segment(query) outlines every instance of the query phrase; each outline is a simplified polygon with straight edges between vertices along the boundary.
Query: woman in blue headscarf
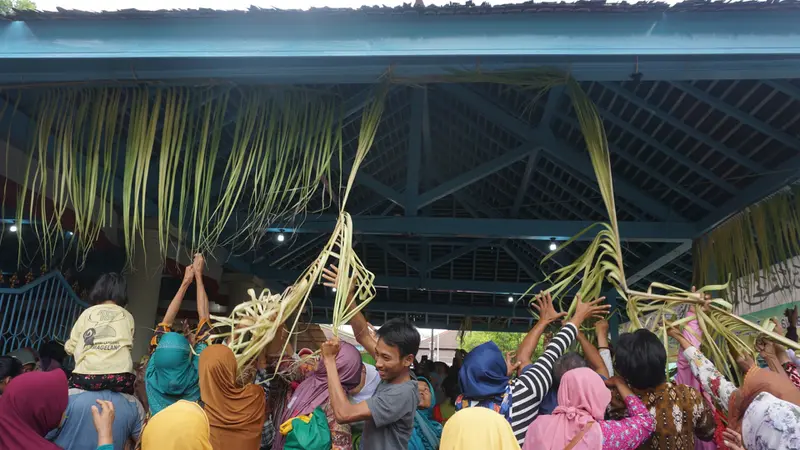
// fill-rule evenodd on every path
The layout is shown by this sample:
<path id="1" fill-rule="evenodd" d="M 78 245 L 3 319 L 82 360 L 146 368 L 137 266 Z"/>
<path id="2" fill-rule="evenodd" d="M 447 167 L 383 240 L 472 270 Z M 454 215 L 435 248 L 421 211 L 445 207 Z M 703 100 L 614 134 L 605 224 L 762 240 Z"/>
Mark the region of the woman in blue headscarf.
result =
<path id="1" fill-rule="evenodd" d="M 150 345 L 151 354 L 145 372 L 145 386 L 150 414 L 154 415 L 181 399 L 194 402 L 200 400 L 199 375 L 198 369 L 200 352 L 207 346 L 205 341 L 212 330 L 209 323 L 208 301 L 203 282 L 204 259 L 201 254 L 196 254 L 192 264 L 186 267 L 182 284 L 169 306 L 163 320 L 156 329 Z M 197 304 L 199 324 L 192 337 L 195 343 L 193 352 L 192 345 L 184 334 L 172 332 L 172 326 L 186 292 L 193 282 L 196 282 Z"/>
<path id="2" fill-rule="evenodd" d="M 414 426 L 409 444 L 409 450 L 438 450 L 443 426 L 433 419 L 433 413 L 436 401 L 432 384 L 426 378 L 418 377 L 420 401 L 418 409 L 415 413 L 414 422 Z"/>
<path id="3" fill-rule="evenodd" d="M 145 384 L 151 414 L 154 415 L 179 400 L 185 400 L 196 403 L 200 398 L 200 394 L 198 368 L 199 358 L 192 353 L 189 342 L 181 333 L 169 332 L 162 335 L 156 349 L 152 355 L 146 369 Z"/>
<path id="4" fill-rule="evenodd" d="M 479 406 L 492 409 L 510 420 L 510 410 L 512 402 L 512 385 L 510 375 L 515 367 L 510 367 L 499 347 L 494 342 L 490 341 L 476 347 L 468 353 L 459 372 L 459 384 L 462 393 L 456 401 L 456 411 L 469 407 Z"/>

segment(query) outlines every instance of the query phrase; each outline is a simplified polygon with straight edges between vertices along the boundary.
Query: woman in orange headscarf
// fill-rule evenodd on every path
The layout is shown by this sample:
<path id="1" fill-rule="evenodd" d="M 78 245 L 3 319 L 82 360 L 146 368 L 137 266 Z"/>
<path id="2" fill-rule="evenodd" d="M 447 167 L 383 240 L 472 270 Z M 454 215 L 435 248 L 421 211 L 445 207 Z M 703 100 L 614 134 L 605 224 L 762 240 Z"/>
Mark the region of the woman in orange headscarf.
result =
<path id="1" fill-rule="evenodd" d="M 263 425 L 266 418 L 266 397 L 262 388 L 253 384 L 242 386 L 236 382 L 237 364 L 233 353 L 226 345 L 211 345 L 202 352 L 199 359 L 199 375 L 201 398 L 210 424 L 210 440 L 214 450 L 240 449 L 245 450 L 259 450 Z"/>

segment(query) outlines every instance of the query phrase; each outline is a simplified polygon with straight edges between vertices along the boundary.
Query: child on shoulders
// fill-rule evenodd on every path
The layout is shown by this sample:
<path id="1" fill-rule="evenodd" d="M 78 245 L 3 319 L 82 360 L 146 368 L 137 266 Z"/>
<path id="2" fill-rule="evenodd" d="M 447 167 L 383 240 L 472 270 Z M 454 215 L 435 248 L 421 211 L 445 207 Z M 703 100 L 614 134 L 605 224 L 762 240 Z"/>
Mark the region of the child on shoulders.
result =
<path id="1" fill-rule="evenodd" d="M 92 289 L 90 295 L 92 306 L 83 312 L 74 325 L 65 347 L 67 353 L 74 356 L 75 366 L 70 382 L 70 387 L 91 391 L 105 390 L 133 394 L 135 378 L 131 354 L 134 332 L 134 317 L 124 308 L 127 304 L 127 286 L 123 276 L 116 273 L 108 273 L 101 276 Z"/>

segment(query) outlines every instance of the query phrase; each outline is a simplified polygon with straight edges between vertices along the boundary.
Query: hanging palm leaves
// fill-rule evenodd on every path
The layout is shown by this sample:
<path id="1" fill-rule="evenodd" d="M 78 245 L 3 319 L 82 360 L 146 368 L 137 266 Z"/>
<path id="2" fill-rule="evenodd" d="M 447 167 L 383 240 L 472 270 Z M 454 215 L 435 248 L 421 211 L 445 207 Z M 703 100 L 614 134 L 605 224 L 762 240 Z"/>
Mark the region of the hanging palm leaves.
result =
<path id="1" fill-rule="evenodd" d="M 251 292 L 251 301 L 236 307 L 229 317 L 211 317 L 216 321 L 215 326 L 227 328 L 226 332 L 214 337 L 229 337 L 229 346 L 235 353 L 239 370 L 249 365 L 274 337 L 284 322 L 291 321 L 290 334 L 296 327 L 301 313 L 305 308 L 313 287 L 320 281 L 324 268 L 335 261 L 340 273 L 351 275 L 337 277 L 336 294 L 332 318 L 332 328 L 336 334 L 341 324 L 345 324 L 375 297 L 374 276 L 363 264 L 353 250 L 352 235 L 353 228 L 351 216 L 344 210 L 358 169 L 372 146 L 383 113 L 386 89 L 381 87 L 363 113 L 356 155 L 342 198 L 339 218 L 331 237 L 316 260 L 309 266 L 293 285 L 281 294 L 271 294 L 267 289 L 257 298 Z M 285 351 L 288 340 L 281 352 Z M 348 296 L 352 290 L 354 297 Z"/>
<path id="2" fill-rule="evenodd" d="M 797 269 L 791 262 L 792 258 L 800 253 L 800 187 L 795 185 L 786 188 L 732 217 L 695 242 L 693 253 L 697 262 L 695 266 L 695 279 L 697 283 L 706 283 L 711 279 L 724 279 L 730 276 L 733 280 L 729 291 L 734 304 L 742 302 L 753 303 L 754 294 L 758 291 L 764 292 L 790 284 L 797 274 Z"/>
<path id="3" fill-rule="evenodd" d="M 32 219 L 46 257 L 65 235 L 63 216 L 68 207 L 75 212 L 74 235 L 83 254 L 91 248 L 103 227 L 111 226 L 113 199 L 121 203 L 122 232 L 129 259 L 138 239 L 143 239 L 146 216 L 157 222 L 160 249 L 148 249 L 166 257 L 172 243 L 209 254 L 219 245 L 247 250 L 259 242 L 267 226 L 281 218 L 302 213 L 320 185 L 319 180 L 328 176 L 331 160 L 341 149 L 341 127 L 337 119 L 343 99 L 330 93 L 296 89 L 248 88 L 242 92 L 227 90 L 148 87 L 130 88 L 60 88 L 44 92 L 36 104 L 35 131 L 25 187 L 34 192 L 52 192 L 52 208 L 33 204 L 23 191 L 19 218 Z"/>
<path id="4" fill-rule="evenodd" d="M 55 254 L 55 248 L 69 238 L 63 225 L 67 208 L 74 210 L 74 236 L 81 236 L 77 241 L 79 254 L 84 258 L 98 237 L 103 227 L 110 226 L 112 220 L 113 178 L 119 149 L 112 139 L 120 130 L 119 113 L 125 107 L 120 91 L 100 89 L 81 90 L 59 90 L 48 92 L 40 98 L 37 106 L 38 114 L 28 166 L 23 187 L 19 192 L 17 220 L 32 218 L 33 230 L 41 243 L 40 253 L 46 258 Z M 38 203 L 28 196 L 28 191 L 39 194 Z M 52 160 L 52 170 L 48 165 Z"/>

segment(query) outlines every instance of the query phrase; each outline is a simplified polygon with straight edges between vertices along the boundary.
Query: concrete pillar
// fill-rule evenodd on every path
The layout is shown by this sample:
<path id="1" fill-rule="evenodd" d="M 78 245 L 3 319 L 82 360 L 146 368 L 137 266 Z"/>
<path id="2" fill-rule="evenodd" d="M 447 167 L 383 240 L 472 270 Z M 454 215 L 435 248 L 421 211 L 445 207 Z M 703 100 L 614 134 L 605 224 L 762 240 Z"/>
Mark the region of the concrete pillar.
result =
<path id="1" fill-rule="evenodd" d="M 127 287 L 129 303 L 127 308 L 133 316 L 135 321 L 135 330 L 132 356 L 135 363 L 148 353 L 148 345 L 158 321 L 157 315 L 163 267 L 163 261 L 160 255 L 158 235 L 157 230 L 147 229 L 144 232 L 144 243 L 136 238 L 136 247 L 134 251 L 133 266 L 126 275 Z"/>

